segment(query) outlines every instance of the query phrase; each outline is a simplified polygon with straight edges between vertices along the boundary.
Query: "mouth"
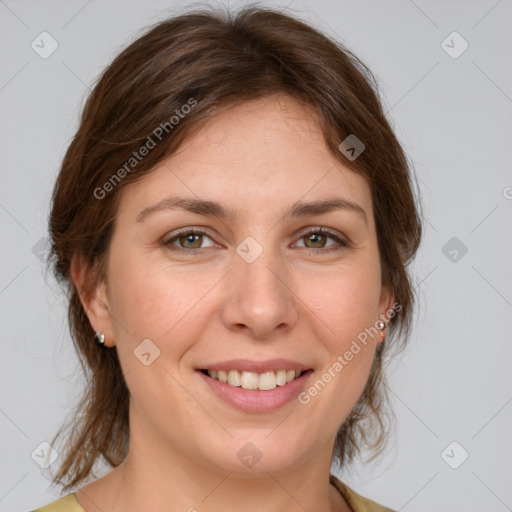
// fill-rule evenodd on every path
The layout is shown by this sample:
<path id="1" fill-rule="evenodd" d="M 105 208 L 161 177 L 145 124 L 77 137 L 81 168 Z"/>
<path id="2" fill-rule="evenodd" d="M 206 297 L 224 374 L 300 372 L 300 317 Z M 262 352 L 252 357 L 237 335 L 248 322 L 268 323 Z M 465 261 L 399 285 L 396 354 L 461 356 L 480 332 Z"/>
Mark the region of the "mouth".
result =
<path id="1" fill-rule="evenodd" d="M 238 364 L 219 364 L 212 368 L 197 368 L 196 373 L 206 386 L 204 390 L 208 393 L 213 392 L 213 397 L 220 398 L 222 402 L 246 413 L 269 413 L 286 405 L 293 403 L 304 389 L 314 371 L 297 363 L 277 361 L 273 364 L 257 364 L 246 361 L 242 362 L 238 361 Z"/>
<path id="2" fill-rule="evenodd" d="M 199 371 L 210 378 L 233 387 L 239 387 L 246 390 L 270 391 L 280 387 L 285 386 L 289 383 L 299 378 L 306 373 L 313 370 L 302 370 L 298 369 L 292 370 L 280 369 L 268 371 L 261 373 L 233 369 L 229 370 L 219 370 L 201 369 Z"/>

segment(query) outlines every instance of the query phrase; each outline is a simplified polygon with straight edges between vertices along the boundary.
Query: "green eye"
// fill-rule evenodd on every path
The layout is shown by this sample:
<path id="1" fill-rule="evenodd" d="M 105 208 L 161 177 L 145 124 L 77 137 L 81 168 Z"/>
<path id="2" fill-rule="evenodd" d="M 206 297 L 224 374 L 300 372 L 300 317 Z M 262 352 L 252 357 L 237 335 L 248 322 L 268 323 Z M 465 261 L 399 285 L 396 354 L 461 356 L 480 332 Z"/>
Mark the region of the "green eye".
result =
<path id="1" fill-rule="evenodd" d="M 326 239 L 329 237 L 324 234 L 314 233 L 307 235 L 303 237 L 305 240 L 305 244 L 307 247 L 314 248 L 321 248 L 325 247 Z M 310 243 L 313 245 L 308 245 L 308 243 Z"/>
<path id="2" fill-rule="evenodd" d="M 195 248 L 193 249 L 200 248 L 202 242 L 202 237 L 205 235 L 199 234 L 190 234 L 186 235 L 182 235 L 177 238 L 182 248 Z"/>
<path id="3" fill-rule="evenodd" d="M 307 249 L 315 251 L 317 249 L 325 249 L 325 250 L 315 252 L 326 252 L 340 250 L 349 246 L 347 242 L 332 232 L 324 228 L 311 228 L 300 237 L 305 240 L 304 247 Z M 328 239 L 334 240 L 337 243 L 330 246 L 326 245 Z"/>
<path id="4" fill-rule="evenodd" d="M 207 235 L 205 231 L 198 229 L 188 229 L 177 233 L 172 237 L 166 240 L 164 244 L 169 250 L 186 254 L 200 254 L 203 249 L 216 246 L 212 239 Z M 304 245 L 299 246 L 315 253 L 323 253 L 342 250 L 344 248 L 349 247 L 349 243 L 344 240 L 326 228 L 311 228 L 302 234 L 299 240 L 304 240 Z M 209 240 L 209 244 L 204 247 L 205 240 Z M 328 245 L 329 239 L 336 243 Z"/>
<path id="5" fill-rule="evenodd" d="M 215 245 L 211 239 L 205 232 L 197 229 L 179 232 L 175 235 L 164 242 L 164 245 L 173 251 L 189 251 L 195 253 L 200 252 L 200 249 L 203 249 L 202 245 L 205 238 L 210 240 L 212 242 L 209 246 Z"/>

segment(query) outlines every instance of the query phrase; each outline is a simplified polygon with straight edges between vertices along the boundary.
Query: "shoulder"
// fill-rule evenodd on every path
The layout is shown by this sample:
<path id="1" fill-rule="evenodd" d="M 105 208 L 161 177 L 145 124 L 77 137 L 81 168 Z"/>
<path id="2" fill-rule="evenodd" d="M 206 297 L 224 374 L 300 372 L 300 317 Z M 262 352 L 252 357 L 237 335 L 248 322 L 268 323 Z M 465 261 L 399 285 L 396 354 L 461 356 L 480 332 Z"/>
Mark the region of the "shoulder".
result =
<path id="1" fill-rule="evenodd" d="M 31 512 L 85 512 L 78 502 L 73 492 L 44 506 Z"/>
<path id="2" fill-rule="evenodd" d="M 379 504 L 358 494 L 337 478 L 331 474 L 330 477 L 330 482 L 337 488 L 353 511 L 354 512 L 394 512 L 394 511 Z"/>

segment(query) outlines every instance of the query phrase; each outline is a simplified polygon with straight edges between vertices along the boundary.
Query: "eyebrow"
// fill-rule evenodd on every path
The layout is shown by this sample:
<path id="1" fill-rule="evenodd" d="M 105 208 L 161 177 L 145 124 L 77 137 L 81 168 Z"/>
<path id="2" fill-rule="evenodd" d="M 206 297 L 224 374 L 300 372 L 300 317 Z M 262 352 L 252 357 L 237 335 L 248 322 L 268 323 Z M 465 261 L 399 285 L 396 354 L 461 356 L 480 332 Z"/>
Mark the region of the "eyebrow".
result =
<path id="1" fill-rule="evenodd" d="M 177 209 L 201 215 L 215 217 L 228 220 L 237 218 L 235 211 L 225 207 L 218 202 L 184 197 L 171 196 L 164 199 L 151 206 L 145 208 L 136 216 L 136 222 L 142 222 L 150 215 L 158 211 L 173 209 Z M 368 226 L 368 219 L 366 213 L 363 208 L 356 203 L 345 198 L 339 197 L 331 197 L 326 199 L 309 202 L 303 202 L 299 201 L 293 204 L 289 211 L 285 215 L 285 217 L 301 217 L 317 215 L 328 213 L 337 210 L 345 210 L 354 212 L 361 216 Z"/>

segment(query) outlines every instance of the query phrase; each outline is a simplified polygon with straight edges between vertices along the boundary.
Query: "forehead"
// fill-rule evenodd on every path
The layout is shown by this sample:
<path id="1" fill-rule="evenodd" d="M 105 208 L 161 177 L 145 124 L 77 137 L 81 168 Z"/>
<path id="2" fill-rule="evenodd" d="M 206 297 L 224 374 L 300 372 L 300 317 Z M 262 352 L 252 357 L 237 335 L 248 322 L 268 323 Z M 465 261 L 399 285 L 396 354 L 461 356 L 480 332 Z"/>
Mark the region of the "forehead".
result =
<path id="1" fill-rule="evenodd" d="M 139 181 L 125 187 L 121 195 L 120 210 L 145 207 L 170 195 L 177 195 L 220 202 L 240 217 L 279 210 L 300 200 L 310 201 L 335 195 L 340 195 L 359 204 L 370 214 L 372 205 L 369 186 L 364 178 L 345 166 L 331 154 L 325 143 L 316 112 L 310 107 L 285 96 L 274 96 L 251 101 L 226 108 L 205 123 L 196 134 L 184 142 L 180 148 Z"/>

